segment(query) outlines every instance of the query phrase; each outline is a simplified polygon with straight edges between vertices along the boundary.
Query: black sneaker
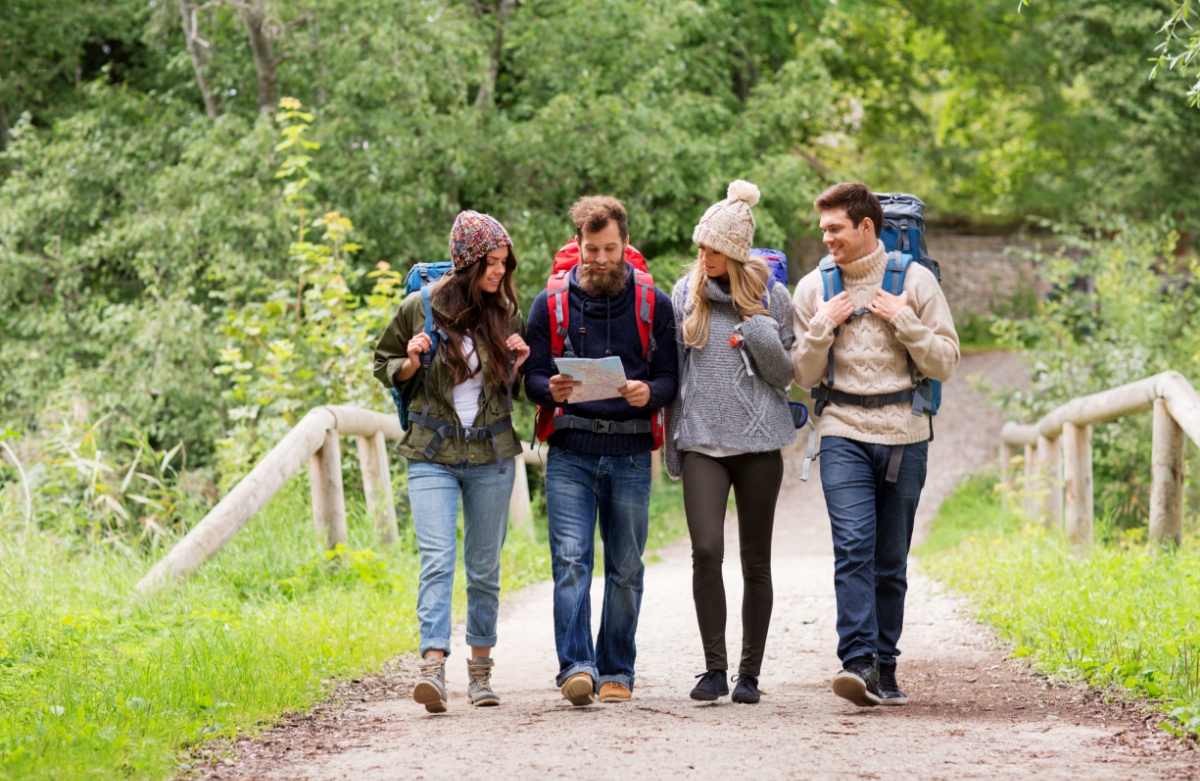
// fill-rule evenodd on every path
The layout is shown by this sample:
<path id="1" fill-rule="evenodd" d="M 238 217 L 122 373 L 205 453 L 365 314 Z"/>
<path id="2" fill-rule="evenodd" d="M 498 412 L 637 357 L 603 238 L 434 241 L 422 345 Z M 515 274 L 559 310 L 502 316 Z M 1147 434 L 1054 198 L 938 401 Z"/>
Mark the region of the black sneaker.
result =
<path id="1" fill-rule="evenodd" d="M 721 697 L 729 694 L 726 670 L 713 669 L 696 676 L 700 681 L 691 692 L 690 696 L 692 700 L 709 701 L 714 701 Z"/>
<path id="2" fill-rule="evenodd" d="M 896 669 L 896 664 L 880 664 L 878 687 L 882 705 L 896 706 L 907 704 L 907 697 L 899 688 L 895 677 Z"/>
<path id="3" fill-rule="evenodd" d="M 866 707 L 880 705 L 882 701 L 879 691 L 879 676 L 873 656 L 865 656 L 852 659 L 844 663 L 844 668 L 834 677 L 832 687 L 835 694 L 859 706 Z"/>
<path id="4" fill-rule="evenodd" d="M 757 704 L 760 700 L 760 693 L 758 685 L 758 680 L 756 677 L 747 675 L 739 675 L 736 679 L 736 685 L 731 698 L 734 703 Z"/>

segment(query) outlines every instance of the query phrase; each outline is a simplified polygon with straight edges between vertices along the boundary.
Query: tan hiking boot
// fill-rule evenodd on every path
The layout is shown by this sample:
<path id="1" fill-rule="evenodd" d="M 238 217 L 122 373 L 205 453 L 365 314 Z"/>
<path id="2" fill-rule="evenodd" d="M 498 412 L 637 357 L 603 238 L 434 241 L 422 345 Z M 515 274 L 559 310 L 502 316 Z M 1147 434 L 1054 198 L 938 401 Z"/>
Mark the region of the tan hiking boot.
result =
<path id="1" fill-rule="evenodd" d="M 594 681 L 588 673 L 581 672 L 573 675 L 565 681 L 561 688 L 562 696 L 576 706 L 591 705 L 594 701 Z"/>
<path id="2" fill-rule="evenodd" d="M 413 699 L 424 706 L 429 713 L 441 713 L 446 711 L 445 667 L 446 657 L 437 658 L 431 657 L 422 660 L 419 665 L 420 677 L 414 687 Z"/>
<path id="3" fill-rule="evenodd" d="M 468 688 L 468 698 L 474 706 L 500 706 L 500 698 L 492 688 L 490 678 L 494 662 L 488 657 L 475 657 L 474 662 L 468 662 L 469 683 Z"/>
<path id="4" fill-rule="evenodd" d="M 609 681 L 601 684 L 599 691 L 599 698 L 601 702 L 608 703 L 613 703 L 626 702 L 630 700 L 632 695 L 631 690 L 624 685 L 613 681 Z"/>

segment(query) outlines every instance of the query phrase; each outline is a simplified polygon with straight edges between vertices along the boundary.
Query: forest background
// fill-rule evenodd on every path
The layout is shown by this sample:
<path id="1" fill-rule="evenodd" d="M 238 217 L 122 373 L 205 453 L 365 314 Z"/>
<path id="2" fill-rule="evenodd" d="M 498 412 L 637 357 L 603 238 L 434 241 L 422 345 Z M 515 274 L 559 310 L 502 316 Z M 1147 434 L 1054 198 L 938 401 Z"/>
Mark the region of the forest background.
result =
<path id="1" fill-rule="evenodd" d="M 762 187 L 757 243 L 794 252 L 798 239 L 815 235 L 811 199 L 832 181 L 861 178 L 876 189 L 917 192 L 930 204 L 931 230 L 1062 229 L 1082 240 L 1138 237 L 1138 258 L 1186 257 L 1200 219 L 1200 113 L 1187 99 L 1194 80 L 1164 67 L 1150 80 L 1151 57 L 1181 49 L 1161 28 L 1191 3 L 981 0 L 635 2 L 379 0 L 356 2 L 257 0 L 4 0 L 0 9 L 0 423 L 38 490 L 56 501 L 34 503 L 39 522 L 151 542 L 213 502 L 307 408 L 327 401 L 387 405 L 365 370 L 373 337 L 395 306 L 399 274 L 414 262 L 444 259 L 448 228 L 459 209 L 483 210 L 503 220 L 515 239 L 521 299 L 527 306 L 542 284 L 552 252 L 571 234 L 565 210 L 582 193 L 612 193 L 630 207 L 632 240 L 651 258 L 665 288 L 685 261 L 695 220 L 733 178 L 746 177 Z M 1056 325 L 1093 336 L 1076 307 L 1034 327 L 1025 322 L 1004 332 L 1026 347 Z M 1093 269 L 1058 269 L 1070 289 Z M 129 481 L 143 459 L 163 473 Z M 15 462 L 6 456 L 0 477 L 15 484 Z"/>

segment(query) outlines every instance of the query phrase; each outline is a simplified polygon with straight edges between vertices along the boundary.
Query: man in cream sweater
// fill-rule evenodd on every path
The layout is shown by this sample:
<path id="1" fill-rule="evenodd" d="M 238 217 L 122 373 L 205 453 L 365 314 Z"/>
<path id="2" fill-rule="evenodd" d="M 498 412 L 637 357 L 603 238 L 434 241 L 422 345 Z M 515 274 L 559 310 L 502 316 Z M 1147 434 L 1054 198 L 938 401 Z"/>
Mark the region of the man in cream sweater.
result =
<path id="1" fill-rule="evenodd" d="M 844 667 L 833 680 L 833 692 L 859 705 L 903 705 L 908 701 L 896 683 L 896 660 L 903 623 L 907 560 L 916 511 L 925 479 L 932 420 L 928 413 L 914 414 L 912 395 L 915 379 L 949 380 L 959 364 L 960 350 L 949 307 L 934 275 L 914 261 L 908 268 L 902 292 L 893 296 L 880 288 L 888 258 L 879 237 L 884 221 L 879 199 L 862 183 L 843 183 L 826 190 L 815 202 L 825 243 L 841 275 L 844 291 L 826 302 L 820 270 L 815 270 L 799 281 L 793 299 L 796 348 L 792 355 L 796 382 L 805 389 L 835 381 L 831 400 L 821 405 L 821 480 L 831 523 L 835 556 L 838 652 Z"/>

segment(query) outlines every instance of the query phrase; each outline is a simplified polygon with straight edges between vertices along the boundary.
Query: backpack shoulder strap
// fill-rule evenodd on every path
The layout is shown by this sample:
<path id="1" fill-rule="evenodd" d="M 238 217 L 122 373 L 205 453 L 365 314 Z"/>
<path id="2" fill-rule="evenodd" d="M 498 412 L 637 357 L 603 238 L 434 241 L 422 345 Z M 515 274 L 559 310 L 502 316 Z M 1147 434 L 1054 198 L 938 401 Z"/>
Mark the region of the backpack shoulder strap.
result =
<path id="1" fill-rule="evenodd" d="M 653 332 L 656 292 L 652 275 L 635 267 L 634 271 L 637 290 L 637 316 L 639 333 L 643 346 L 643 354 L 648 363 L 653 355 L 655 346 Z"/>
<path id="2" fill-rule="evenodd" d="M 887 264 L 883 277 L 881 286 L 884 291 L 897 296 L 903 292 L 907 269 L 914 259 L 912 255 L 895 251 L 887 254 Z"/>
<path id="3" fill-rule="evenodd" d="M 824 300 L 828 301 L 840 294 L 844 288 L 841 272 L 831 256 L 827 256 L 820 261 L 818 268 L 822 278 Z"/>
<path id="4" fill-rule="evenodd" d="M 552 275 L 547 281 L 547 304 L 550 327 L 551 352 L 554 357 L 573 356 L 574 351 L 570 341 L 568 329 L 569 319 L 569 270 L 563 270 Z"/>

